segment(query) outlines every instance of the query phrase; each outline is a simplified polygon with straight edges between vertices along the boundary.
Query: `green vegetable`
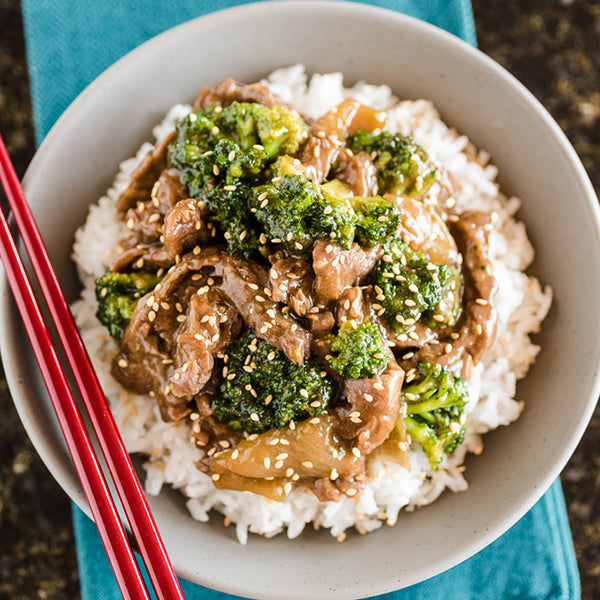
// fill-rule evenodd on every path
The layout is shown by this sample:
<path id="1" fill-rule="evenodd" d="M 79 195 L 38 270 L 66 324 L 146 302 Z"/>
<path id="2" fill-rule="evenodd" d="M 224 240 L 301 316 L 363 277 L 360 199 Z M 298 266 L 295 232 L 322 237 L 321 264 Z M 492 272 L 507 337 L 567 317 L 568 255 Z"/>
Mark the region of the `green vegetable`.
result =
<path id="1" fill-rule="evenodd" d="M 236 186 L 232 189 L 224 189 L 228 187 L 222 184 L 212 188 L 204 194 L 203 199 L 204 206 L 209 212 L 209 220 L 216 225 L 217 229 L 224 238 L 229 252 L 233 254 L 240 254 L 248 258 L 254 256 L 260 245 L 260 226 L 249 209 L 249 203 L 252 196 L 252 189 L 242 185 Z"/>
<path id="2" fill-rule="evenodd" d="M 382 298 L 377 298 L 385 311 L 384 315 L 388 324 L 396 331 L 402 331 L 409 328 L 420 319 L 428 326 L 434 328 L 443 328 L 453 324 L 457 319 L 460 308 L 460 272 L 451 266 L 437 264 L 428 260 L 423 253 L 413 251 L 404 241 L 398 240 L 388 246 L 386 255 L 378 261 L 370 274 L 370 281 L 381 290 Z"/>
<path id="3" fill-rule="evenodd" d="M 264 170 L 279 154 L 294 154 L 308 137 L 308 127 L 296 114 L 281 106 L 271 108 L 255 103 L 233 103 L 227 107 L 211 106 L 193 112 L 176 125 L 176 138 L 169 148 L 169 166 L 178 169 L 192 196 L 196 197 L 217 184 L 236 185 L 242 180 L 253 183 Z"/>
<path id="4" fill-rule="evenodd" d="M 328 359 L 331 369 L 345 379 L 362 379 L 377 376 L 385 369 L 389 361 L 387 346 L 377 325 L 362 322 L 355 327 L 347 320 L 342 325 L 337 333 L 333 338 L 330 346 L 332 357 Z"/>
<path id="5" fill-rule="evenodd" d="M 372 247 L 379 243 L 395 239 L 398 234 L 401 221 L 401 212 L 394 202 L 379 196 L 373 197 L 355 197 L 351 199 L 351 204 L 357 216 L 356 227 L 356 240 L 361 246 Z"/>
<path id="6" fill-rule="evenodd" d="M 426 152 L 409 137 L 398 134 L 393 135 L 387 132 L 373 134 L 359 129 L 355 134 L 348 136 L 348 145 L 353 152 L 364 151 L 374 156 L 374 164 L 377 170 L 379 193 L 397 193 L 406 195 L 417 196 L 424 194 L 435 180 L 436 176 L 436 171 Z"/>
<path id="7" fill-rule="evenodd" d="M 226 373 L 217 393 L 211 400 L 211 405 L 218 419 L 227 423 L 234 429 L 254 433 L 260 433 L 272 428 L 281 429 L 292 420 L 298 422 L 326 412 L 332 392 L 333 383 L 313 360 L 307 360 L 301 365 L 295 365 L 280 351 L 267 342 L 259 338 L 249 329 L 241 337 L 236 344 L 229 349 L 225 363 Z"/>
<path id="8" fill-rule="evenodd" d="M 464 441 L 466 417 L 464 409 L 468 401 L 468 392 L 463 378 L 453 376 L 447 368 L 422 362 L 418 364 L 419 380 L 403 387 L 402 396 L 407 405 L 404 420 L 408 434 L 421 445 L 428 458 L 432 469 L 437 470 L 445 454 L 451 454 Z"/>
<path id="9" fill-rule="evenodd" d="M 297 255 L 311 253 L 314 242 L 315 232 L 310 221 L 310 214 L 313 204 L 320 201 L 318 189 L 312 181 L 301 175 L 284 175 L 273 182 L 253 188 L 251 205 L 255 211 L 254 215 L 264 232 L 268 241 L 287 250 L 290 254 Z"/>
<path id="10" fill-rule="evenodd" d="M 100 322 L 107 327 L 111 336 L 119 339 L 130 320 L 139 299 L 154 288 L 161 278 L 154 274 L 148 273 L 117 273 L 109 271 L 95 281 L 95 292 L 98 303 L 98 307 L 96 315 Z"/>
<path id="11" fill-rule="evenodd" d="M 275 177 L 271 183 L 255 187 L 251 204 L 254 216 L 264 231 L 268 241 L 275 243 L 277 248 L 283 248 L 293 255 L 309 255 L 317 239 L 324 236 L 334 239 L 344 247 L 349 248 L 354 236 L 354 225 L 355 215 L 347 200 L 337 198 L 329 194 L 303 175 L 286 174 L 282 176 Z"/>

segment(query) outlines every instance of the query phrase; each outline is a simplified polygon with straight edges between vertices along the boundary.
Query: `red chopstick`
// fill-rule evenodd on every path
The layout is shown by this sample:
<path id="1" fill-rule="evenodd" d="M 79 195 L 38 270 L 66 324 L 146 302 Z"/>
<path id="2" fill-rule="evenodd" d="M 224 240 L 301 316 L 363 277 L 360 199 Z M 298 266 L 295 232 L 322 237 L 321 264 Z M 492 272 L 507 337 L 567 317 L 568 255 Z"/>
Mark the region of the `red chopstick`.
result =
<path id="1" fill-rule="evenodd" d="M 51 264 L 44 244 L 13 167 L 3 141 L 0 135 L 0 178 L 32 265 L 78 386 L 125 512 L 154 588 L 159 600 L 185 600 L 136 475 L 78 331 Z M 6 258 L 12 264 L 15 259 L 13 254 Z M 127 578 L 120 583 L 128 584 Z"/>
<path id="2" fill-rule="evenodd" d="M 99 465 L 57 355 L 13 239 L 4 215 L 0 210 L 0 257 L 4 265 L 7 276 L 31 342 L 77 472 L 79 476 L 119 586 L 124 598 L 150 600 L 144 584 Z"/>

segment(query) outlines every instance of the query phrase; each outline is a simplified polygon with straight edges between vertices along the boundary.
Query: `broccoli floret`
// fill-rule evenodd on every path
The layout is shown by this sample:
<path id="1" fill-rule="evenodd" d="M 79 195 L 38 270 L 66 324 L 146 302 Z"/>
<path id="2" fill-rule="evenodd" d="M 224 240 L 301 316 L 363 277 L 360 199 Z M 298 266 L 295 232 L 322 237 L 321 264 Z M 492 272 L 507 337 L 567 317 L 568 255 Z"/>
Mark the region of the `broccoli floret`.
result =
<path id="1" fill-rule="evenodd" d="M 209 210 L 209 219 L 217 228 L 226 241 L 228 253 L 240 254 L 248 258 L 254 256 L 260 245 L 259 240 L 260 236 L 259 225 L 249 209 L 249 202 L 252 195 L 252 189 L 243 185 L 234 186 L 232 189 L 224 185 L 219 185 L 209 190 L 203 197 L 203 206 Z"/>
<path id="2" fill-rule="evenodd" d="M 454 376 L 443 366 L 422 362 L 418 366 L 419 380 L 403 387 L 402 396 L 407 405 L 404 420 L 408 434 L 421 445 L 428 458 L 432 469 L 436 471 L 444 455 L 452 453 L 464 441 L 466 417 L 464 408 L 468 400 L 468 391 L 463 378 Z"/>
<path id="3" fill-rule="evenodd" d="M 378 261 L 370 274 L 370 282 L 378 287 L 377 292 L 383 296 L 378 299 L 385 311 L 384 315 L 389 326 L 397 332 L 410 328 L 416 321 L 421 320 L 428 326 L 434 328 L 442 328 L 452 325 L 458 317 L 460 306 L 460 274 L 458 270 L 450 266 L 433 263 L 427 259 L 423 253 L 414 251 L 400 239 L 388 246 L 386 255 Z"/>
<path id="4" fill-rule="evenodd" d="M 373 156 L 374 164 L 377 170 L 379 193 L 398 193 L 406 195 L 417 196 L 424 194 L 436 179 L 436 170 L 424 149 L 415 143 L 411 137 L 385 132 L 378 134 L 373 134 L 363 130 L 359 130 L 355 134 L 348 136 L 348 145 L 353 152 L 365 151 Z"/>
<path id="5" fill-rule="evenodd" d="M 192 196 L 196 197 L 217 184 L 236 185 L 240 179 L 255 182 L 264 169 L 280 154 L 296 152 L 308 136 L 308 127 L 299 117 L 284 107 L 278 106 L 271 108 L 255 103 L 233 103 L 227 107 L 211 106 L 193 112 L 176 125 L 176 138 L 169 147 L 168 165 L 179 170 Z"/>
<path id="6" fill-rule="evenodd" d="M 326 236 L 333 240 L 344 249 L 349 249 L 355 237 L 357 216 L 352 206 L 352 199 L 339 192 L 338 181 L 334 180 L 320 186 L 322 200 L 311 207 L 311 222 L 314 229 L 322 236 Z"/>
<path id="7" fill-rule="evenodd" d="M 319 193 L 317 187 L 308 179 L 300 175 L 285 175 L 281 177 L 276 177 L 274 182 L 253 188 L 252 206 L 255 218 L 260 223 L 268 241 L 286 249 L 290 254 L 299 255 L 310 253 L 314 242 L 314 232 L 309 219 L 309 212 L 313 204 L 319 200 Z"/>
<path id="8" fill-rule="evenodd" d="M 139 299 L 154 288 L 161 278 L 155 274 L 149 273 L 117 273 L 109 271 L 95 280 L 95 292 L 98 305 L 96 315 L 100 322 L 107 327 L 112 337 L 119 339 L 130 320 Z"/>
<path id="9" fill-rule="evenodd" d="M 303 175 L 286 174 L 274 178 L 271 183 L 253 188 L 253 196 L 251 204 L 254 216 L 264 230 L 267 240 L 287 250 L 289 254 L 300 256 L 310 254 L 316 239 L 325 236 L 334 239 L 343 247 L 349 248 L 354 236 L 354 224 L 355 216 L 348 201 L 332 196 Z"/>
<path id="10" fill-rule="evenodd" d="M 252 104 L 259 144 L 263 146 L 268 158 L 273 159 L 280 155 L 291 155 L 297 153 L 302 143 L 308 139 L 308 127 L 297 114 L 282 106 L 276 106 L 269 108 L 259 104 Z"/>
<path id="11" fill-rule="evenodd" d="M 401 212 L 394 202 L 379 196 L 372 197 L 355 197 L 351 199 L 351 204 L 357 217 L 355 234 L 356 240 L 361 246 L 370 247 L 394 239 L 398 234 L 401 221 Z"/>
<path id="12" fill-rule="evenodd" d="M 281 429 L 292 420 L 298 422 L 326 412 L 332 393 L 333 383 L 314 361 L 308 359 L 301 365 L 295 365 L 280 351 L 267 342 L 259 338 L 249 328 L 229 350 L 225 364 L 225 376 L 216 395 L 210 400 L 217 419 L 228 423 L 234 430 L 243 430 L 249 433 L 261 433 L 272 428 Z"/>
<path id="13" fill-rule="evenodd" d="M 328 361 L 331 369 L 345 379 L 362 379 L 377 376 L 385 369 L 389 361 L 386 344 L 377 325 L 364 322 L 353 327 L 350 321 L 346 321 L 341 326 L 337 334 L 332 337 L 330 349 L 332 356 Z"/>

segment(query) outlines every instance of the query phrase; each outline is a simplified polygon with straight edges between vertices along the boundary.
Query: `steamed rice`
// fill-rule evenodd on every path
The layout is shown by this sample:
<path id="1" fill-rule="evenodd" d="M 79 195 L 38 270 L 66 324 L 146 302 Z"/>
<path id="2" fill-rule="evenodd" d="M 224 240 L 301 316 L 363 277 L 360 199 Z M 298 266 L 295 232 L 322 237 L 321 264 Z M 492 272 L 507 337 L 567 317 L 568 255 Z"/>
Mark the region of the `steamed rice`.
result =
<path id="1" fill-rule="evenodd" d="M 349 97 L 377 109 L 388 111 L 388 130 L 409 134 L 450 172 L 456 185 L 457 212 L 474 209 L 493 213 L 495 229 L 490 233 L 490 253 L 499 287 L 495 300 L 499 317 L 496 340 L 467 380 L 470 396 L 465 442 L 434 471 L 416 442 L 410 447 L 410 471 L 394 463 L 374 463 L 363 493 L 357 498 L 342 497 L 338 502 L 320 502 L 313 494 L 294 489 L 284 502 L 274 502 L 260 495 L 214 488 L 210 476 L 199 471 L 194 464 L 204 455 L 190 439 L 187 423 L 163 423 L 155 400 L 126 391 L 110 375 L 111 362 L 118 346 L 95 317 L 94 280 L 110 266 L 117 242 L 128 234 L 125 225 L 116 218 L 115 202 L 129 181 L 131 172 L 153 146 L 146 142 L 135 157 L 123 162 L 111 189 L 91 208 L 86 222 L 76 233 L 73 255 L 84 288 L 80 299 L 73 306 L 75 317 L 129 452 L 147 455 L 145 489 L 154 496 L 167 484 L 184 493 L 190 513 L 196 520 L 207 521 L 211 510 L 217 510 L 235 524 L 238 540 L 246 544 L 249 531 L 271 537 L 285 530 L 290 539 L 299 535 L 307 523 L 330 529 L 332 535 L 343 540 L 347 528 L 354 527 L 363 534 L 378 528 L 385 522 L 393 526 L 401 509 L 411 510 L 434 501 L 447 488 L 457 493 L 468 487 L 462 468 L 466 452 L 482 453 L 482 433 L 517 420 L 524 406 L 516 397 L 516 381 L 523 377 L 540 349 L 528 337 L 537 331 L 551 304 L 551 290 L 523 272 L 533 259 L 533 251 L 523 224 L 513 219 L 521 201 L 503 196 L 495 182 L 496 168 L 487 163 L 488 155 L 474 150 L 468 139 L 445 126 L 431 102 L 423 100 L 398 102 L 388 87 L 360 83 L 351 88 L 344 88 L 341 74 L 314 75 L 309 81 L 300 65 L 275 71 L 263 82 L 285 102 L 294 105 L 299 112 L 314 119 Z M 191 106 L 177 105 L 169 112 L 164 121 L 153 130 L 155 141 L 162 138 L 172 129 L 174 122 L 189 113 Z"/>

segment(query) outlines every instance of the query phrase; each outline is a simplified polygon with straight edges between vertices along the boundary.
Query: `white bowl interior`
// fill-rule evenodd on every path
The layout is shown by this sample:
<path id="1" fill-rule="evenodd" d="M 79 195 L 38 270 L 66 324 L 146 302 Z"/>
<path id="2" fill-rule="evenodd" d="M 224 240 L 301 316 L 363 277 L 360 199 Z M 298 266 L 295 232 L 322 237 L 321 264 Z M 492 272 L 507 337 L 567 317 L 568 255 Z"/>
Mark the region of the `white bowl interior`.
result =
<path id="1" fill-rule="evenodd" d="M 576 156 L 557 126 L 528 92 L 494 62 L 449 34 L 399 14 L 350 3 L 288 2 L 255 4 L 210 15 L 167 32 L 128 55 L 88 87 L 53 128 L 31 164 L 25 180 L 26 192 L 60 279 L 71 300 L 76 297 L 78 285 L 70 258 L 73 231 L 84 221 L 88 206 L 110 185 L 120 161 L 131 156 L 173 103 L 192 100 L 201 87 L 231 76 L 240 81 L 254 81 L 278 67 L 302 62 L 309 72 L 343 71 L 347 85 L 359 80 L 389 84 L 400 98 L 431 98 L 447 122 L 492 153 L 504 192 L 523 198 L 521 214 L 538 254 L 532 271 L 555 290 L 553 309 L 536 341 L 544 347 L 529 375 L 518 387 L 518 397 L 527 403 L 518 423 L 487 435 L 484 456 L 467 460 L 470 490 L 459 494 L 445 493 L 437 503 L 413 513 L 401 515 L 398 525 L 366 536 L 351 535 L 341 546 L 326 533 L 307 532 L 296 540 L 251 538 L 247 547 L 240 546 L 218 517 L 208 524 L 196 523 L 187 514 L 182 496 L 169 490 L 149 501 L 172 560 L 180 576 L 212 588 L 254 598 L 358 598 L 407 586 L 437 574 L 477 552 L 516 522 L 536 502 L 564 466 L 585 428 L 597 399 L 600 325 L 595 315 L 600 301 L 600 231 L 596 197 Z M 39 453 L 66 492 L 89 513 L 4 278 L 0 281 L 1 351 L 10 386 L 22 419 Z"/>

